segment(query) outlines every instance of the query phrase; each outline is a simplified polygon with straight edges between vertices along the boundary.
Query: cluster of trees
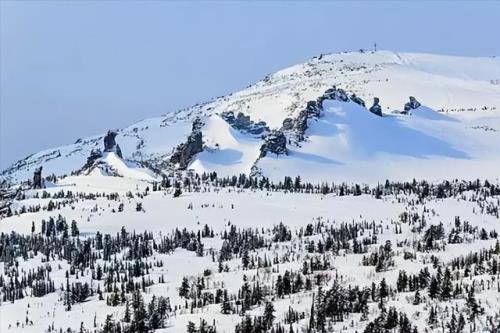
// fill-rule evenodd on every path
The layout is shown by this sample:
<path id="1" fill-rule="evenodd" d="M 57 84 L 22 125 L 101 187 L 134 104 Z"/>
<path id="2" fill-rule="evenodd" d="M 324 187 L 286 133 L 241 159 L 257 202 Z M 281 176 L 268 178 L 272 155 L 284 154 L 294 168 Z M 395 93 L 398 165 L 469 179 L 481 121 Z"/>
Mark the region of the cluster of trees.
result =
<path id="1" fill-rule="evenodd" d="M 164 297 L 157 297 L 153 294 L 151 301 L 146 305 L 140 291 L 136 291 L 132 294 L 130 302 L 127 298 L 123 319 L 122 317 L 120 321 L 114 321 L 112 315 L 107 315 L 103 328 L 98 333 L 145 333 L 157 330 L 165 327 L 168 317 L 168 313 L 172 311 L 169 299 Z"/>
<path id="2" fill-rule="evenodd" d="M 284 324 L 275 323 L 271 299 L 282 298 L 304 292 L 316 292 L 309 315 L 309 332 L 327 332 L 331 324 L 344 321 L 353 313 L 360 313 L 362 321 L 368 321 L 369 305 L 377 302 L 381 314 L 367 324 L 365 332 L 415 331 L 406 315 L 386 306 L 387 301 L 399 293 L 414 292 L 411 302 L 416 305 L 425 302 L 429 305 L 428 322 L 432 326 L 440 317 L 440 309 L 435 303 L 461 298 L 466 299 L 467 316 L 447 315 L 445 324 L 451 333 L 462 333 L 466 322 L 474 323 L 484 312 L 481 303 L 475 298 L 475 290 L 500 288 L 497 276 L 500 271 L 500 242 L 490 248 L 455 258 L 443 266 L 436 257 L 430 256 L 435 271 L 432 275 L 426 266 L 416 275 L 400 269 L 395 287 L 388 284 L 385 279 L 368 287 L 352 285 L 346 287 L 343 280 L 334 274 L 332 257 L 352 253 L 363 253 L 362 265 L 374 266 L 377 273 L 393 268 L 395 252 L 389 241 L 368 254 L 371 245 L 377 244 L 377 235 L 384 232 L 382 225 L 372 221 L 327 223 L 321 219 L 293 231 L 283 223 L 267 228 L 239 229 L 231 224 L 220 236 L 224 242 L 219 250 L 204 251 L 202 237 L 215 237 L 214 231 L 207 225 L 197 232 L 177 228 L 169 234 L 158 235 L 151 232 L 131 233 L 124 228 L 115 235 L 98 233 L 93 237 L 80 238 L 77 222 L 68 223 L 61 215 L 42 221 L 40 231 L 33 225 L 31 235 L 0 234 L 0 261 L 5 263 L 4 274 L 0 275 L 0 285 L 3 301 L 13 301 L 28 296 L 40 297 L 58 290 L 50 276 L 51 266 L 45 265 L 26 271 L 19 269 L 19 258 L 26 260 L 41 253 L 44 264 L 61 259 L 69 264 L 65 284 L 60 286 L 61 298 L 68 312 L 75 303 L 83 302 L 95 294 L 110 306 L 125 305 L 125 317 L 119 318 L 107 317 L 102 332 L 148 332 L 164 326 L 171 308 L 168 298 L 155 297 L 146 305 L 141 296 L 152 284 L 165 282 L 162 275 L 155 282 L 150 275 L 153 270 L 163 267 L 163 261 L 150 259 L 157 253 L 168 254 L 178 248 L 183 248 L 202 256 L 208 253 L 219 265 L 219 273 L 230 271 L 226 261 L 240 257 L 242 270 L 268 267 L 265 279 L 249 274 L 244 276 L 243 282 L 237 293 L 229 294 L 225 288 L 208 288 L 208 271 L 204 277 L 184 278 L 179 289 L 179 295 L 185 299 L 185 308 L 202 308 L 210 304 L 219 304 L 222 314 L 239 314 L 245 316 L 236 328 L 236 332 L 293 332 L 293 323 L 305 318 L 305 314 L 291 311 Z M 402 183 L 388 183 L 374 187 L 323 184 L 319 187 L 302 183 L 300 178 L 286 178 L 283 183 L 274 184 L 244 176 L 219 179 L 216 174 L 209 174 L 180 183 L 173 182 L 175 187 L 197 192 L 205 182 L 215 183 L 220 187 L 231 186 L 256 189 L 261 185 L 268 190 L 355 195 L 364 193 L 376 196 L 392 194 L 415 194 L 415 200 L 461 196 L 464 191 L 473 191 L 477 201 L 499 194 L 498 186 L 485 182 L 445 182 L 435 185 L 424 182 Z M 447 236 L 443 224 L 426 226 L 425 215 L 430 212 L 425 209 L 423 213 L 405 212 L 394 222 L 395 232 L 400 233 L 404 224 L 412 225 L 414 233 L 423 235 L 420 240 L 397 243 L 397 247 L 406 245 L 423 252 L 443 249 L 446 243 L 460 243 L 471 237 L 478 239 L 497 238 L 496 231 L 487 232 L 457 218 L 453 228 Z M 200 325 L 188 324 L 188 332 L 216 332 L 216 327 L 201 320 Z M 299 269 L 280 271 L 276 264 L 300 260 Z M 265 309 L 263 316 L 247 316 L 249 309 L 264 305 Z M 77 195 L 63 193 L 51 196 L 57 199 L 84 200 Z M 120 200 L 118 194 L 95 194 L 113 200 Z M 331 287 L 323 291 L 322 285 L 335 278 Z M 157 191 L 168 183 L 153 184 L 153 191 Z M 483 277 L 478 281 L 471 278 L 488 273 L 493 278 Z M 463 277 L 470 277 L 473 282 L 468 285 L 462 283 Z M 405 253 L 405 259 L 416 260 L 415 255 Z M 143 194 L 135 194 L 139 198 L 148 194 L 149 188 Z M 134 194 L 129 193 L 126 198 L 133 198 Z"/>
<path id="3" fill-rule="evenodd" d="M 299 176 L 293 177 L 285 176 L 283 181 L 275 183 L 262 176 L 254 177 L 243 174 L 236 176 L 220 178 L 215 171 L 211 173 L 181 175 L 165 176 L 161 182 L 152 183 L 152 191 L 167 190 L 174 186 L 173 197 L 179 197 L 183 191 L 192 192 L 210 191 L 212 189 L 231 187 L 244 189 L 293 192 L 320 194 L 335 194 L 339 196 L 368 194 L 378 198 L 390 195 L 416 195 L 418 199 L 414 203 L 421 203 L 426 199 L 456 197 L 465 200 L 464 192 L 471 191 L 473 195 L 471 201 L 478 203 L 480 211 L 499 217 L 499 202 L 488 198 L 500 195 L 500 185 L 491 183 L 487 179 L 483 182 L 479 180 L 473 181 L 444 181 L 440 183 L 430 183 L 426 181 L 398 182 L 391 182 L 387 179 L 384 185 L 380 184 L 372 187 L 360 184 L 332 183 L 315 184 L 303 182 Z M 3 215 L 8 216 L 43 210 L 57 210 L 72 204 L 78 200 L 94 200 L 98 198 L 104 198 L 115 201 L 120 201 L 119 193 L 74 193 L 70 191 L 65 192 L 61 190 L 53 195 L 43 190 L 41 198 L 49 198 L 60 199 L 56 201 L 50 200 L 46 206 L 32 205 L 27 207 L 23 205 L 16 211 L 12 212 L 10 208 L 2 211 Z M 136 193 L 137 198 L 142 198 L 148 195 L 151 188 L 147 187 L 143 193 Z M 22 191 L 18 199 L 25 198 Z M 130 192 L 129 199 L 134 197 Z M 34 196 L 39 196 L 38 191 Z"/>
<path id="4" fill-rule="evenodd" d="M 388 180 L 383 184 L 371 187 L 363 184 L 327 183 L 315 184 L 307 182 L 303 182 L 300 176 L 293 177 L 285 176 L 283 180 L 276 183 L 263 176 L 249 176 L 242 174 L 233 176 L 219 177 L 216 172 L 199 174 L 189 174 L 182 179 L 177 174 L 170 177 L 164 177 L 160 183 L 153 184 L 153 192 L 172 187 L 181 188 L 189 192 L 199 192 L 213 187 L 218 188 L 232 187 L 245 189 L 275 191 L 283 191 L 322 194 L 353 195 L 369 194 L 379 198 L 383 196 L 400 194 L 409 195 L 415 195 L 421 200 L 428 198 L 442 198 L 455 197 L 469 191 L 475 192 L 475 199 L 483 201 L 487 198 L 500 195 L 500 185 L 491 183 L 487 179 L 483 182 L 478 179 L 474 181 L 456 180 L 437 183 L 430 183 L 424 180 L 420 181 L 414 180 L 410 182 L 392 182 Z"/>
<path id="5" fill-rule="evenodd" d="M 385 332 L 384 333 L 394 332 L 396 329 L 398 332 L 413 333 L 418 333 L 417 326 L 413 326 L 407 316 L 404 312 L 398 311 L 393 307 L 390 307 L 387 311 L 383 308 L 379 316 L 372 321 L 368 323 L 363 333 Z"/>
<path id="6" fill-rule="evenodd" d="M 70 190 L 65 191 L 61 190 L 57 192 L 48 192 L 44 190 L 40 192 L 36 192 L 31 196 L 26 196 L 25 192 L 19 192 L 15 199 L 21 202 L 24 200 L 32 198 L 37 199 L 51 199 L 44 205 L 37 204 L 29 205 L 19 205 L 19 208 L 13 211 L 11 210 L 6 211 L 2 216 L 8 217 L 14 215 L 20 215 L 26 213 L 35 213 L 41 211 L 54 211 L 74 204 L 79 201 L 92 200 L 103 198 L 112 201 L 120 201 L 120 196 L 117 192 L 107 193 L 98 193 L 74 192 Z"/>
<path id="7" fill-rule="evenodd" d="M 200 323 L 198 328 L 194 322 L 190 321 L 188 323 L 186 332 L 189 333 L 215 333 L 217 332 L 216 327 L 214 322 L 213 325 L 209 325 L 204 319 L 200 319 Z"/>
<path id="8" fill-rule="evenodd" d="M 252 317 L 248 315 L 243 318 L 241 322 L 237 324 L 235 329 L 235 333 L 262 333 L 269 332 L 272 328 L 272 332 L 284 332 L 280 326 L 280 325 L 274 328 L 273 324 L 275 317 L 274 313 L 275 311 L 273 304 L 270 302 L 266 302 L 264 309 L 263 315 L 257 316 Z"/>
<path id="9" fill-rule="evenodd" d="M 384 185 L 379 185 L 371 188 L 365 185 L 357 184 L 348 185 L 344 183 L 340 184 L 315 184 L 303 182 L 299 175 L 293 178 L 289 176 L 285 176 L 283 181 L 274 183 L 265 177 L 249 177 L 243 174 L 237 176 L 218 178 L 216 172 L 209 174 L 201 174 L 201 180 L 197 174 L 192 182 L 197 185 L 210 183 L 212 185 L 223 187 L 231 187 L 274 190 L 280 190 L 311 193 L 335 193 L 339 195 L 358 195 L 363 193 L 377 196 L 399 194 L 404 194 L 409 195 L 416 194 L 420 198 L 432 197 L 437 198 L 445 198 L 455 196 L 467 191 L 472 191 L 484 197 L 496 196 L 500 194 L 500 186 L 490 183 L 487 179 L 482 183 L 479 179 L 475 181 L 461 181 L 457 180 L 449 181 L 444 181 L 440 183 L 430 183 L 426 181 L 398 182 L 391 182 L 387 180 Z"/>
<path id="10" fill-rule="evenodd" d="M 379 246 L 378 252 L 374 252 L 367 256 L 363 256 L 362 263 L 365 266 L 375 266 L 376 272 L 380 272 L 389 270 L 390 268 L 394 267 L 394 262 L 393 258 L 394 254 L 392 250 L 392 245 L 390 241 L 391 240 L 387 240 L 384 246 Z"/>
<path id="11" fill-rule="evenodd" d="M 15 300 L 24 298 L 25 296 L 42 297 L 56 290 L 54 281 L 50 278 L 51 266 L 41 266 L 34 269 L 30 269 L 27 273 L 25 272 L 22 276 L 16 275 L 12 275 L 8 276 L 0 275 L 0 288 L 3 302 L 14 302 Z M 31 289 L 29 294 L 26 293 L 26 287 Z"/>
<path id="12" fill-rule="evenodd" d="M 153 269 L 163 267 L 163 262 L 149 260 L 154 253 L 169 253 L 178 248 L 184 248 L 201 256 L 204 254 L 201 232 L 197 232 L 175 229 L 172 233 L 156 238 L 152 232 L 130 233 L 124 228 L 114 236 L 97 232 L 95 236 L 81 239 L 77 223 L 72 221 L 70 228 L 65 218 L 60 215 L 55 219 L 51 217 L 46 221 L 42 219 L 40 232 L 35 232 L 33 223 L 32 234 L 24 235 L 13 232 L 9 234 L 0 233 L 0 260 L 5 266 L 4 274 L 0 275 L 0 285 L 3 301 L 13 302 L 26 296 L 42 297 L 59 289 L 66 292 L 64 297 L 66 307 L 69 311 L 74 303 L 85 301 L 89 296 L 97 293 L 100 299 L 104 299 L 103 292 L 109 293 L 106 298 L 109 305 L 116 306 L 124 303 L 126 294 L 139 290 L 144 291 L 156 282 L 162 283 L 163 276 L 154 282 L 149 275 Z M 62 260 L 71 265 L 66 274 L 66 286 L 56 286 L 50 276 L 51 266 L 45 263 Z M 39 253 L 43 255 L 43 266 L 26 271 L 19 268 L 18 258 L 28 260 Z M 78 277 L 90 276 L 90 280 L 103 281 L 91 289 L 88 282 L 79 282 Z M 207 227 L 204 232 L 213 235 L 213 231 Z M 77 283 L 70 283 L 69 278 L 74 278 Z M 98 261 L 104 261 L 104 266 Z"/>

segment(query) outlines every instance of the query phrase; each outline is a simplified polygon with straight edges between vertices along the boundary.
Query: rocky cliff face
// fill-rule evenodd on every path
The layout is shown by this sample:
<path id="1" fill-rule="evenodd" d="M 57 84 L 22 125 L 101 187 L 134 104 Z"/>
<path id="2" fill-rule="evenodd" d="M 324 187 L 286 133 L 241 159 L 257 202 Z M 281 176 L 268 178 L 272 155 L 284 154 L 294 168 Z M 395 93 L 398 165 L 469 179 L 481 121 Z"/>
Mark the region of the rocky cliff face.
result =
<path id="1" fill-rule="evenodd" d="M 282 132 L 286 133 L 295 143 L 303 141 L 305 138 L 305 133 L 308 127 L 308 119 L 319 118 L 321 114 L 323 101 L 328 100 L 337 100 L 345 102 L 348 102 L 350 99 L 347 94 L 343 89 L 337 88 L 335 86 L 326 90 L 323 95 L 319 96 L 316 100 L 308 101 L 305 109 L 299 112 L 298 116 L 295 118 L 286 118 L 283 122 L 281 129 Z M 351 100 L 359 104 L 364 106 L 364 101 L 353 93 Z"/>
<path id="2" fill-rule="evenodd" d="M 188 167 L 194 155 L 203 151 L 203 144 L 201 128 L 203 124 L 199 118 L 196 118 L 192 126 L 192 130 L 186 141 L 177 146 L 175 150 L 170 159 L 170 163 L 176 165 L 179 169 L 184 170 Z"/>
<path id="3" fill-rule="evenodd" d="M 122 152 L 120 146 L 117 144 L 115 139 L 117 135 L 117 132 L 109 130 L 105 136 L 104 139 L 104 152 L 114 152 L 121 158 L 123 158 Z"/>
<path id="4" fill-rule="evenodd" d="M 116 144 L 115 137 L 116 139 L 117 133 L 117 132 L 109 130 L 105 136 L 103 141 L 104 145 L 104 151 L 107 152 L 114 152 Z"/>
<path id="5" fill-rule="evenodd" d="M 260 153 L 260 158 L 267 156 L 270 153 L 277 155 L 287 154 L 288 152 L 286 147 L 287 139 L 283 132 L 279 131 L 273 131 L 265 137 L 265 143 L 261 146 Z"/>
<path id="6" fill-rule="evenodd" d="M 37 168 L 36 168 L 33 175 L 33 188 L 36 189 L 40 189 L 44 187 L 42 176 L 42 166 L 41 166 Z"/>

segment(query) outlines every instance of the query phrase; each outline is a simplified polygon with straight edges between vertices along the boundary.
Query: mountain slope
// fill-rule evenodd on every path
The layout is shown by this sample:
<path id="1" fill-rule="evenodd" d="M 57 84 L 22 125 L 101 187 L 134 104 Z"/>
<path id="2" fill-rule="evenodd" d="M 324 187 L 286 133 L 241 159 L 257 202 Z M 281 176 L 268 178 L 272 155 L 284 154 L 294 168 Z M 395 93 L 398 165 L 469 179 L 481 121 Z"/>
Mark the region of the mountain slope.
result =
<path id="1" fill-rule="evenodd" d="M 353 179 L 370 183 L 383 181 L 387 179 L 442 179 L 447 177 L 466 178 L 479 174 L 495 178 L 498 174 L 498 168 L 500 161 L 497 156 L 500 152 L 497 143 L 500 139 L 498 132 L 470 128 L 466 122 L 450 116 L 443 115 L 423 106 L 415 110 L 412 115 L 391 115 L 381 118 L 369 112 L 358 104 L 333 101 L 325 101 L 323 116 L 311 122 L 308 132 L 308 140 L 299 147 L 290 147 L 288 156 L 276 156 L 260 160 L 258 164 L 265 174 L 278 179 L 284 174 L 297 175 L 309 180 L 320 182 L 326 179 L 340 181 Z M 448 167 L 453 163 L 453 169 Z M 500 125 L 497 120 L 496 126 Z"/>
<path id="2" fill-rule="evenodd" d="M 19 333 L 59 332 L 313 332 L 442 332 L 444 327 L 451 331 L 497 332 L 500 328 L 500 243 L 498 230 L 500 215 L 500 146 L 500 115 L 498 111 L 498 86 L 489 82 L 489 76 L 498 75 L 498 59 L 477 59 L 381 52 L 325 55 L 276 73 L 240 92 L 161 117 L 144 120 L 124 129 L 79 140 L 72 145 L 46 150 L 18 162 L 0 177 L 0 332 Z M 31 177 L 34 168 L 43 167 L 43 177 L 51 173 L 72 175 L 43 180 L 38 170 L 31 184 L 2 182 L 2 176 L 21 181 Z M 380 97 L 384 112 L 370 106 L 372 96 Z M 437 112 L 439 108 L 477 108 L 473 111 Z M 217 171 L 202 177 L 189 171 Z M 250 178 L 238 172 L 271 177 Z M 418 97 L 403 107 L 410 95 Z"/>
<path id="3" fill-rule="evenodd" d="M 241 91 L 161 117 L 144 120 L 118 131 L 117 140 L 126 159 L 160 171 L 175 169 L 169 161 L 177 146 L 186 141 L 191 132 L 192 123 L 197 117 L 201 118 L 204 151 L 191 159 L 189 168 L 199 171 L 216 171 L 225 175 L 250 172 L 255 165 L 264 175 L 281 178 L 286 174 L 300 174 L 307 178 L 341 180 L 358 179 L 370 181 L 380 180 L 389 173 L 397 177 L 409 178 L 426 165 L 419 163 L 438 156 L 437 165 L 443 165 L 442 172 L 446 171 L 446 163 L 459 162 L 462 171 L 475 166 L 488 169 L 498 165 L 496 160 L 490 160 L 488 155 L 498 154 L 498 150 L 487 142 L 498 140 L 500 97 L 500 58 L 469 58 L 423 54 L 412 54 L 381 51 L 366 53 L 347 53 L 323 55 L 277 72 Z M 306 141 L 298 144 L 305 148 L 298 148 L 294 139 L 288 136 L 290 155 L 286 158 L 267 156 L 259 159 L 261 146 L 265 141 L 259 136 L 231 126 L 221 115 L 228 112 L 246 115 L 254 125 L 262 121 L 269 130 L 282 129 L 284 120 L 297 118 L 306 107 L 308 101 L 314 101 L 332 86 L 337 86 L 364 99 L 368 107 L 375 96 L 380 98 L 384 113 L 402 109 L 409 96 L 416 96 L 420 102 L 432 109 L 447 112 L 455 121 L 396 117 L 379 119 L 371 115 L 348 117 L 348 129 L 338 130 L 340 125 L 328 115 L 305 132 Z M 46 150 L 29 156 L 3 171 L 2 175 L 15 181 L 28 180 L 36 167 L 43 165 L 45 174 L 67 175 L 80 169 L 93 149 L 102 147 L 103 134 L 78 140 L 74 144 Z M 394 165 L 392 168 L 373 173 L 377 177 L 366 177 L 365 169 L 383 161 L 377 168 Z M 440 174 L 440 167 L 434 166 L 421 175 Z M 335 106 L 348 112 L 354 103 L 350 102 Z M 420 148 L 409 143 L 423 140 Z M 307 168 L 314 164 L 313 171 L 308 173 Z M 370 134 L 360 139 L 361 132 Z M 350 149 L 343 151 L 343 145 L 348 145 Z M 436 113 L 427 113 L 436 119 Z M 372 140 L 382 135 L 382 140 Z"/>

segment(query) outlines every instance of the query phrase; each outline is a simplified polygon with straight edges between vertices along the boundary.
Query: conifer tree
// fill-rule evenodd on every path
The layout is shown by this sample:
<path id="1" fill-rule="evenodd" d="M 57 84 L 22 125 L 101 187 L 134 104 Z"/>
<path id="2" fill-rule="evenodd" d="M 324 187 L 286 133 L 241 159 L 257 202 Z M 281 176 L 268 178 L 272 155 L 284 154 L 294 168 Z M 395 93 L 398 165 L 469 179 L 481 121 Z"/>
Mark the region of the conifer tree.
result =
<path id="1" fill-rule="evenodd" d="M 474 286 L 470 286 L 469 289 L 466 300 L 466 304 L 469 312 L 469 320 L 471 321 L 475 321 L 476 317 L 483 312 L 483 310 L 479 305 L 475 297 L 474 290 Z"/>
<path id="2" fill-rule="evenodd" d="M 275 311 L 272 302 L 266 302 L 263 316 L 264 324 L 266 330 L 271 328 L 274 320 L 275 318 L 274 313 Z"/>

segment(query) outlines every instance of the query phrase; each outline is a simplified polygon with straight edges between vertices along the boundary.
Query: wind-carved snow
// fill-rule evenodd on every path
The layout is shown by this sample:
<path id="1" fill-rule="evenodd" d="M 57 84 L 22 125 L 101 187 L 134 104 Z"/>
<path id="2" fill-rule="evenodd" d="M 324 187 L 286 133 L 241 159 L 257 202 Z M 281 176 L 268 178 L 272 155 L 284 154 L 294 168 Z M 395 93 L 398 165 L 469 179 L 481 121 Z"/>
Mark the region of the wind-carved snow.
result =
<path id="1" fill-rule="evenodd" d="M 137 163 L 124 160 L 119 157 L 113 152 L 104 152 L 103 157 L 98 160 L 99 166 L 91 170 L 89 174 L 95 175 L 106 176 L 110 175 L 140 180 L 150 181 L 154 181 L 158 179 L 151 170 L 138 166 Z"/>
<path id="2" fill-rule="evenodd" d="M 258 165 L 264 173 L 274 179 L 280 179 L 283 174 L 300 175 L 303 179 L 318 182 L 328 179 L 338 181 L 349 179 L 371 183 L 381 182 L 385 179 L 440 178 L 451 177 L 466 178 L 476 173 L 495 178 L 498 172 L 500 150 L 497 144 L 500 139 L 498 132 L 484 133 L 471 130 L 466 123 L 452 116 L 442 114 L 423 106 L 413 111 L 412 115 L 387 114 L 383 117 L 377 117 L 355 102 L 323 101 L 323 111 L 319 119 L 309 120 L 309 127 L 306 132 L 307 140 L 298 147 L 289 145 L 289 156 L 267 157 L 259 161 Z M 448 168 L 452 163 L 453 169 Z"/>
<path id="3" fill-rule="evenodd" d="M 217 114 L 207 119 L 205 125 L 202 130 L 204 143 L 206 149 L 202 152 L 196 155 L 196 158 L 189 167 L 199 173 L 216 171 L 218 174 L 230 176 L 248 172 L 259 156 L 262 141 L 260 138 L 245 134 L 233 128 Z"/>

